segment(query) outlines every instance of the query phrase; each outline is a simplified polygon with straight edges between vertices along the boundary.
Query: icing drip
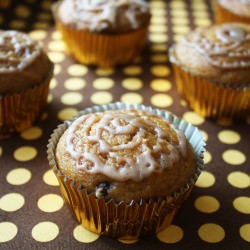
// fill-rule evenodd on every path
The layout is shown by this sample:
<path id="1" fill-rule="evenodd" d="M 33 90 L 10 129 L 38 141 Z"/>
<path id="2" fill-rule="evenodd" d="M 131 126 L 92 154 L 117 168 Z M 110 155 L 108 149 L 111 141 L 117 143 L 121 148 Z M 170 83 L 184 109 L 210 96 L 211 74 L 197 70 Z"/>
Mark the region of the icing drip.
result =
<path id="1" fill-rule="evenodd" d="M 178 138 L 175 142 L 171 141 L 170 136 L 151 119 L 144 115 L 146 112 L 142 114 L 136 113 L 129 113 L 113 111 L 107 111 L 102 114 L 98 113 L 82 116 L 75 120 L 67 130 L 66 143 L 66 150 L 75 161 L 78 168 L 83 168 L 86 172 L 101 173 L 112 178 L 117 179 L 122 181 L 129 180 L 139 181 L 154 172 L 163 171 L 164 168 L 171 168 L 178 159 L 186 154 L 186 140 L 185 136 L 181 131 L 177 130 L 173 124 L 167 124 L 172 134 Z M 107 140 L 107 136 L 112 136 L 118 140 L 120 135 L 130 139 L 123 139 L 121 143 L 112 143 L 111 140 Z M 149 136 L 154 137 L 153 142 L 149 140 Z"/>
<path id="2" fill-rule="evenodd" d="M 62 4 L 59 10 L 59 15 L 62 21 L 66 23 L 73 23 L 77 28 L 84 29 L 89 29 L 90 31 L 99 32 L 105 30 L 112 30 L 116 29 L 117 21 L 120 18 L 119 15 L 124 15 L 129 22 L 132 29 L 136 29 L 142 24 L 137 17 L 140 13 L 148 13 L 149 9 L 147 3 L 141 0 L 76 0 L 65 0 Z"/>
<path id="3" fill-rule="evenodd" d="M 36 57 L 38 57 L 41 52 L 40 46 L 27 35 L 23 33 L 15 31 L 0 31 L 0 72 L 11 72 L 21 70 L 26 67 L 34 61 Z"/>
<path id="4" fill-rule="evenodd" d="M 184 42 L 186 45 L 190 46 L 204 56 L 208 62 L 214 66 L 222 68 L 250 67 L 250 33 L 245 30 L 239 26 L 231 24 L 225 24 L 220 26 L 216 26 L 214 29 L 209 31 L 213 34 L 206 35 L 205 30 L 200 30 L 187 37 Z"/>

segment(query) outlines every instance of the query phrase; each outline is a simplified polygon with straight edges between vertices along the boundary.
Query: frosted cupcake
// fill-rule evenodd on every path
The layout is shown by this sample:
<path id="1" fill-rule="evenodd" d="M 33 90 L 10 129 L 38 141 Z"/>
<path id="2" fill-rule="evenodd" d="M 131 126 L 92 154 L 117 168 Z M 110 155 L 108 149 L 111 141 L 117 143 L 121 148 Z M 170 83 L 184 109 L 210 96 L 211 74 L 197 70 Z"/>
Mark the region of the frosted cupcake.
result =
<path id="1" fill-rule="evenodd" d="M 216 3 L 215 13 L 216 23 L 221 24 L 221 23 L 234 22 L 242 22 L 250 24 L 250 0 L 218 0 Z"/>
<path id="2" fill-rule="evenodd" d="M 57 27 L 60 31 L 67 47 L 67 51 L 76 59 L 83 64 L 90 64 L 97 65 L 101 67 L 111 67 L 117 64 L 124 64 L 129 62 L 139 55 L 146 42 L 147 35 L 150 18 L 149 6 L 144 0 L 101 0 L 97 1 L 91 0 L 64 0 L 53 5 L 53 11 Z"/>
<path id="3" fill-rule="evenodd" d="M 63 196 L 67 204 L 79 222 L 87 229 L 98 234 L 102 234 L 117 238 L 132 239 L 159 232 L 168 226 L 189 194 L 203 167 L 203 159 L 204 143 L 201 133 L 193 126 L 168 113 L 140 105 L 132 105 L 119 103 L 94 107 L 84 110 L 75 118 L 59 126 L 52 135 L 48 147 L 48 157 L 50 166 L 58 178 Z"/>
<path id="4" fill-rule="evenodd" d="M 183 99 L 187 101 L 188 105 L 199 114 L 205 117 L 214 118 L 225 118 L 236 119 L 240 118 L 245 119 L 250 113 L 250 25 L 239 23 L 227 23 L 229 24 L 215 25 L 207 28 L 199 29 L 193 31 L 187 35 L 170 49 L 170 60 L 174 69 L 177 86 L 178 91 Z"/>
<path id="5" fill-rule="evenodd" d="M 47 103 L 47 98 L 49 90 L 49 83 L 53 73 L 53 65 L 52 63 L 37 42 L 33 41 L 27 34 L 16 31 L 0 31 L 0 138 L 8 137 L 11 134 L 15 132 L 20 132 L 30 127 L 39 116 Z"/>

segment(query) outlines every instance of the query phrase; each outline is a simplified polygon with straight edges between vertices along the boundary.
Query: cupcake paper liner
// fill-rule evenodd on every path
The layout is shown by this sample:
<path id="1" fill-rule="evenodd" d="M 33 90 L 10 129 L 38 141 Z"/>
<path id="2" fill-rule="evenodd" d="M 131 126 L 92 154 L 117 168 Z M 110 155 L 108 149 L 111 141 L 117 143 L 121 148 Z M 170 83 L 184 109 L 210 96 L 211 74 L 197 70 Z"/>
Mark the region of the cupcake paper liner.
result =
<path id="1" fill-rule="evenodd" d="M 218 3 L 216 3 L 215 9 L 216 7 L 216 12 L 215 20 L 217 24 L 219 24 L 231 22 L 241 22 L 250 24 L 250 16 L 249 18 L 242 16 L 237 15 L 231 12 L 223 7 Z"/>
<path id="2" fill-rule="evenodd" d="M 48 161 L 51 168 L 55 174 L 60 184 L 61 192 L 66 204 L 73 213 L 79 223 L 83 225 L 86 229 L 98 234 L 103 234 L 114 238 L 127 239 L 134 239 L 159 232 L 166 228 L 170 224 L 183 203 L 188 197 L 195 183 L 203 168 L 203 153 L 205 144 L 202 135 L 197 128 L 173 115 L 163 111 L 142 105 L 135 105 L 122 103 L 118 103 L 96 106 L 80 111 L 78 115 L 58 126 L 54 131 L 47 146 Z M 195 173 L 188 183 L 172 194 L 159 198 L 146 200 L 142 199 L 138 202 L 133 200 L 129 203 L 122 202 L 116 203 L 112 198 L 107 201 L 102 197 L 96 198 L 94 192 L 89 192 L 84 187 L 63 175 L 57 165 L 55 158 L 55 154 L 57 143 L 64 132 L 76 118 L 85 114 L 98 112 L 102 112 L 106 110 L 116 110 L 119 109 L 129 109 L 146 110 L 150 112 L 164 117 L 174 123 L 179 129 L 183 131 L 193 148 L 197 158 L 197 168 Z"/>
<path id="3" fill-rule="evenodd" d="M 13 133 L 17 132 L 21 132 L 30 127 L 38 117 L 41 113 L 41 112 L 45 107 L 47 103 L 47 98 L 49 91 L 49 87 L 50 81 L 52 77 L 53 71 L 53 65 L 51 69 L 47 78 L 42 82 L 40 84 L 19 92 L 8 94 L 0 95 L 0 140 L 9 137 Z"/>
<path id="4" fill-rule="evenodd" d="M 96 33 L 81 29 L 76 29 L 72 28 L 68 25 L 62 23 L 57 16 L 56 11 L 58 7 L 57 2 L 52 8 L 56 22 L 57 29 L 61 32 L 63 40 L 66 45 L 67 52 L 71 55 L 78 61 L 81 63 L 89 65 L 97 65 L 103 68 L 109 68 L 114 66 L 118 64 L 125 64 L 130 62 L 138 56 L 145 45 L 148 31 L 148 24 L 136 30 L 122 34 L 108 34 Z"/>
<path id="5" fill-rule="evenodd" d="M 249 114 L 250 116 L 250 88 L 249 84 L 246 84 L 241 87 L 236 87 L 226 86 L 219 83 L 215 83 L 197 76 L 193 75 L 185 70 L 181 68 L 181 66 L 175 63 L 172 63 L 176 79 L 177 89 L 180 95 L 188 104 L 188 106 L 201 116 L 213 119 L 218 119 L 222 118 L 231 119 L 246 119 Z"/>

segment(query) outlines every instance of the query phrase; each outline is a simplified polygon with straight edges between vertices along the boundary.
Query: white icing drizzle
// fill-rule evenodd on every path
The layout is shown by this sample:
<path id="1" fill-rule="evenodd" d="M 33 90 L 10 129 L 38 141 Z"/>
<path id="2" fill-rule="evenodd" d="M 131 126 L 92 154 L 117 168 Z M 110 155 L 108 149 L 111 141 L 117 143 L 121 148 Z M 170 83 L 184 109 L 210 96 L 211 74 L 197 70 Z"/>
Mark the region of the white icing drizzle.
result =
<path id="1" fill-rule="evenodd" d="M 75 27 L 81 29 L 87 28 L 91 31 L 98 32 L 108 29 L 111 30 L 116 28 L 119 10 L 123 10 L 122 14 L 128 19 L 132 28 L 135 29 L 141 25 L 140 21 L 137 17 L 138 13 L 148 13 L 149 9 L 148 5 L 145 1 L 141 0 L 64 0 L 59 9 L 59 16 L 62 21 L 66 23 L 74 23 Z M 126 6 L 126 8 L 122 7 Z"/>
<path id="2" fill-rule="evenodd" d="M 212 40 L 206 36 L 205 30 L 198 30 L 192 33 L 192 36 L 187 36 L 184 41 L 185 44 L 193 48 L 205 57 L 208 62 L 214 66 L 222 68 L 250 67 L 250 32 L 235 24 L 222 24 L 224 25 L 213 27 L 214 31 L 214 35 Z"/>
<path id="3" fill-rule="evenodd" d="M 129 180 L 139 181 L 152 173 L 161 171 L 165 168 L 171 168 L 175 162 L 179 159 L 180 155 L 186 156 L 186 136 L 171 123 L 170 127 L 177 136 L 179 144 L 175 145 L 174 143 L 167 140 L 167 134 L 145 115 L 135 115 L 127 112 L 107 111 L 102 114 L 98 113 L 81 116 L 74 121 L 68 128 L 66 138 L 66 150 L 76 162 L 76 168 L 83 168 L 86 172 L 97 173 L 101 173 L 111 178 L 122 181 Z M 111 145 L 103 139 L 103 133 L 107 133 L 114 136 L 125 135 L 129 135 L 131 139 L 127 143 L 115 145 Z M 150 147 L 147 143 L 147 134 L 152 134 L 152 128 L 154 128 L 154 134 L 156 141 L 154 145 Z M 141 147 L 139 153 L 134 160 L 133 157 L 127 157 L 127 152 L 132 152 L 136 151 L 137 147 Z M 107 154 L 107 159 L 113 159 L 115 163 L 109 165 L 108 160 L 103 160 L 102 155 Z M 97 146 L 97 154 L 92 149 Z M 154 157 L 157 153 L 158 159 Z M 94 128 L 95 134 L 92 133 Z M 84 129 L 80 128 L 84 125 Z M 163 148 L 168 149 L 163 151 Z"/>
<path id="4" fill-rule="evenodd" d="M 27 34 L 21 32 L 15 31 L 9 30 L 11 31 L 0 31 L 0 72 L 5 73 L 22 70 L 30 64 L 40 55 L 41 51 L 40 47 L 37 42 L 33 41 Z"/>

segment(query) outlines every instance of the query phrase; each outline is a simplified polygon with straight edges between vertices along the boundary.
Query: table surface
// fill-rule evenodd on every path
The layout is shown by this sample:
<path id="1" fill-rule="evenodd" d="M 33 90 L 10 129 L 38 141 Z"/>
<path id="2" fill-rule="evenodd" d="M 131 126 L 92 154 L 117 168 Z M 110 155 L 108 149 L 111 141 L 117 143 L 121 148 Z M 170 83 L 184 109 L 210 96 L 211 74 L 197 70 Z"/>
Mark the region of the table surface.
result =
<path id="1" fill-rule="evenodd" d="M 150 0 L 152 16 L 147 45 L 140 58 L 128 65 L 105 70 L 81 65 L 64 53 L 64 46 L 60 34 L 56 29 L 50 11 L 51 0 L 38 1 L 32 0 L 14 1 L 0 1 L 0 28 L 5 29 L 15 29 L 29 32 L 30 36 L 40 41 L 55 65 L 55 74 L 51 84 L 47 108 L 35 124 L 28 130 L 0 143 L 0 249 L 167 249 L 250 249 L 250 151 L 249 147 L 250 135 L 250 121 L 235 123 L 226 120 L 214 121 L 204 119 L 189 109 L 177 94 L 173 72 L 168 60 L 167 52 L 170 45 L 177 41 L 193 28 L 207 26 L 213 23 L 214 15 L 211 2 L 206 0 L 174 1 Z M 116 101 L 144 104 L 170 111 L 199 127 L 203 131 L 207 144 L 207 150 L 205 154 L 205 168 L 190 196 L 169 228 L 157 235 L 131 242 L 116 240 L 90 233 L 79 226 L 63 202 L 57 181 L 49 168 L 46 152 L 46 147 L 50 134 L 62 121 L 70 118 L 78 111 L 87 107 Z"/>

